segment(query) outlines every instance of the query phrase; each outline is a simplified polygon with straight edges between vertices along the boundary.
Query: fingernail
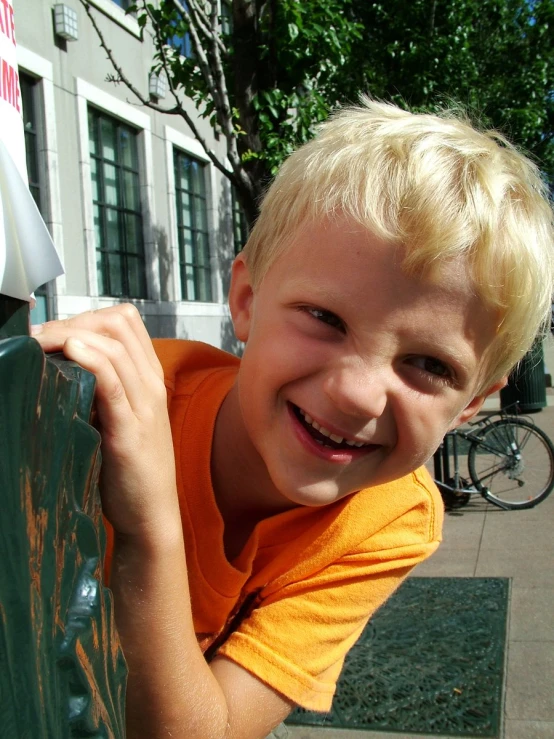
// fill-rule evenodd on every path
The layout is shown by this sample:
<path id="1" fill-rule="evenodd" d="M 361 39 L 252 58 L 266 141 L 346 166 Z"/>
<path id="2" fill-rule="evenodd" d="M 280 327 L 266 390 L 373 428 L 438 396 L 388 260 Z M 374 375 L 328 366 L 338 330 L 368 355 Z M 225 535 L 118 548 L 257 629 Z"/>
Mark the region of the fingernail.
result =
<path id="1" fill-rule="evenodd" d="M 32 335 L 36 335 L 42 332 L 43 330 L 43 324 L 33 324 L 35 325 L 31 325 L 31 333 Z"/>

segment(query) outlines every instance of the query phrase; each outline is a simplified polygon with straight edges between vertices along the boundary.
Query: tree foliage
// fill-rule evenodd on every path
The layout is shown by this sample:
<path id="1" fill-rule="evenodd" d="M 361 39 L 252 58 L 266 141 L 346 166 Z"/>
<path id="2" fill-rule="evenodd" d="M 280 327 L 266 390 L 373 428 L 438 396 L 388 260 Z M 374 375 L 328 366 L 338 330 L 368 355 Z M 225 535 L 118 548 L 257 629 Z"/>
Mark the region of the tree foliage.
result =
<path id="1" fill-rule="evenodd" d="M 382 2 L 355 1 L 355 15 L 364 28 L 362 39 L 354 44 L 352 51 L 352 88 L 367 89 L 373 95 L 416 110 L 432 110 L 454 102 L 460 104 L 485 125 L 500 129 L 515 143 L 530 153 L 554 186 L 554 0 L 389 0 Z"/>
<path id="2" fill-rule="evenodd" d="M 331 106 L 339 101 L 343 72 L 348 66 L 353 41 L 360 37 L 361 28 L 350 12 L 351 0 L 174 0 L 139 0 L 127 11 L 135 13 L 143 33 L 151 34 L 155 47 L 153 70 L 167 77 L 172 102 L 167 108 L 151 100 L 131 83 L 128 73 L 118 63 L 115 54 L 108 48 L 86 0 L 81 0 L 116 71 L 116 80 L 125 84 L 148 107 L 184 118 L 216 167 L 228 177 L 235 188 L 248 220 L 254 221 L 262 192 L 283 159 L 297 146 L 310 138 L 315 124 L 326 117 Z M 185 97 L 192 100 L 201 116 L 209 119 L 216 131 L 224 137 L 227 145 L 226 157 L 219 157 L 212 149 L 187 111 Z M 183 40 L 190 53 L 183 55 Z"/>
<path id="3" fill-rule="evenodd" d="M 170 105 L 164 107 L 135 88 L 104 40 L 86 0 L 82 1 L 116 70 L 116 80 L 124 82 L 146 106 L 184 118 L 216 167 L 231 180 L 250 223 L 255 219 L 260 195 L 285 156 L 312 136 L 314 128 L 337 103 L 355 102 L 360 91 L 418 110 L 434 110 L 455 101 L 488 126 L 498 127 L 533 156 L 554 184 L 554 0 L 353 0 L 138 0 L 128 11 L 135 13 L 143 33 L 152 35 L 155 47 L 153 70 L 168 77 Z M 188 111 L 187 97 L 227 142 L 225 157 L 215 154 Z"/>

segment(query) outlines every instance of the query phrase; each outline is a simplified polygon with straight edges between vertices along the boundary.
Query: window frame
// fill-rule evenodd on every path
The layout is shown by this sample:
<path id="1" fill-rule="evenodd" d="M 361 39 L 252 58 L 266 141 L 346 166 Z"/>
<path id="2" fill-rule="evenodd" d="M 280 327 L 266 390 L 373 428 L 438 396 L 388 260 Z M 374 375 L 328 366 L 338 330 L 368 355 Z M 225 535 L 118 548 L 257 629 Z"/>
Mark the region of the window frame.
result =
<path id="1" fill-rule="evenodd" d="M 246 216 L 238 198 L 235 188 L 231 184 L 231 224 L 234 256 L 238 255 L 244 247 L 249 237 L 249 230 Z"/>
<path id="2" fill-rule="evenodd" d="M 88 105 L 89 141 L 94 137 L 96 153 L 89 152 L 91 167 L 91 179 L 95 168 L 97 177 L 98 200 L 92 200 L 93 210 L 97 207 L 100 218 L 100 235 L 97 231 L 95 221 L 94 226 L 96 241 L 95 248 L 97 259 L 97 281 L 101 280 L 103 288 L 99 292 L 101 296 L 122 299 L 146 299 L 148 295 L 146 272 L 146 254 L 144 242 L 143 214 L 140 199 L 140 170 L 138 132 L 136 128 L 96 107 Z M 102 149 L 103 139 L 103 121 L 113 126 L 115 148 L 113 160 L 105 157 Z M 107 167 L 113 168 L 117 193 L 116 203 L 108 201 L 105 173 Z M 118 248 L 109 248 L 108 222 L 108 212 L 116 212 L 116 216 Z M 122 133 L 128 132 L 135 161 L 131 164 L 125 163 L 122 150 Z M 110 261 L 116 254 L 119 259 L 119 277 L 121 288 L 121 293 L 112 285 Z M 137 202 L 135 208 L 128 204 L 125 183 L 126 175 L 131 175 L 132 185 Z M 132 249 L 128 239 L 129 230 L 126 225 L 128 218 L 135 222 L 135 233 L 138 241 Z M 133 261 L 137 265 L 136 273 L 138 282 L 136 291 L 131 289 L 131 272 L 130 265 Z M 94 132 L 90 130 L 91 120 L 94 126 Z"/>
<path id="3" fill-rule="evenodd" d="M 208 185 L 207 181 L 208 167 L 206 163 L 174 145 L 173 150 L 173 158 L 175 185 L 175 206 L 176 210 L 179 275 L 182 299 L 188 302 L 197 302 L 214 303 L 213 278 L 211 259 L 208 196 Z M 178 169 L 185 160 L 197 167 L 199 174 L 188 177 L 188 187 L 184 188 L 179 185 Z M 190 225 L 185 224 L 182 217 L 184 202 L 184 195 L 186 195 L 190 206 Z M 186 246 L 184 235 L 187 230 L 190 234 L 191 260 L 187 259 Z M 192 279 L 194 295 L 189 294 L 187 286 L 189 275 Z M 201 192 L 196 188 L 195 181 L 202 182 Z M 199 213 L 199 205 L 203 209 Z"/>
<path id="4" fill-rule="evenodd" d="M 180 37 L 175 34 L 166 40 L 166 45 L 181 56 L 186 59 L 194 60 L 196 56 L 190 31 L 187 31 L 184 36 Z M 187 6 L 187 0 L 182 0 L 186 10 L 189 10 Z"/>
<path id="5" fill-rule="evenodd" d="M 39 119 L 40 107 L 40 79 L 20 69 L 19 76 L 21 93 L 22 113 L 24 131 L 26 160 L 29 189 L 44 219 L 44 184 L 42 180 L 40 169 L 40 123 Z M 30 107 L 26 106 L 28 101 Z M 25 112 L 30 113 L 28 117 Z"/>
<path id="6" fill-rule="evenodd" d="M 122 299 L 109 296 L 100 296 L 98 289 L 91 167 L 89 148 L 88 110 L 89 106 L 96 108 L 108 115 L 137 130 L 141 197 L 143 224 L 143 240 L 146 262 L 147 300 L 159 301 L 159 278 L 157 268 L 157 248 L 152 224 L 156 222 L 154 195 L 154 171 L 152 145 L 151 120 L 149 115 L 136 107 L 96 87 L 87 81 L 77 77 L 75 83 L 77 102 L 77 114 L 79 141 L 80 164 L 81 201 L 83 209 L 85 228 L 86 276 L 86 292 L 90 305 L 97 307 L 105 307 L 119 304 Z M 139 304 L 145 301 L 138 299 L 132 302 Z"/>
<path id="7" fill-rule="evenodd" d="M 126 11 L 113 0 L 89 0 L 90 4 L 94 6 L 116 23 L 138 39 L 141 39 L 141 31 L 136 17 L 132 14 L 127 14 Z"/>
<path id="8" fill-rule="evenodd" d="M 18 73 L 20 85 L 22 114 L 25 144 L 26 166 L 28 178 L 28 187 L 42 217 L 46 221 L 45 209 L 46 205 L 45 189 L 41 170 L 41 101 L 41 78 L 20 69 Z M 30 313 L 31 323 L 42 323 L 49 319 L 48 283 L 46 283 L 35 289 L 35 304 Z"/>
<path id="9" fill-rule="evenodd" d="M 56 250 L 64 263 L 64 243 L 63 212 L 60 189 L 60 174 L 57 138 L 56 110 L 53 74 L 53 63 L 21 44 L 18 44 L 17 57 L 19 73 L 36 80 L 34 90 L 34 98 L 36 118 L 38 155 L 38 167 L 40 190 L 40 212 L 53 240 Z M 36 292 L 42 303 L 42 310 L 31 310 L 31 318 L 33 322 L 44 320 L 45 316 L 49 320 L 58 316 L 60 311 L 60 302 L 66 292 L 66 277 L 64 273 L 48 283 L 44 289 L 39 288 Z"/>
<path id="10" fill-rule="evenodd" d="M 171 299 L 180 304 L 180 311 L 184 314 L 191 315 L 196 314 L 200 305 L 203 313 L 212 315 L 213 311 L 219 315 L 223 302 L 223 286 L 220 268 L 220 256 L 215 246 L 220 227 L 220 215 L 214 200 L 219 197 L 220 185 L 216 175 L 216 169 L 198 140 L 166 124 L 164 128 L 167 186 L 167 203 L 170 224 L 169 259 L 171 276 L 167 286 Z M 174 152 L 175 147 L 206 165 L 205 176 L 207 203 L 208 227 L 211 272 L 212 302 L 204 303 L 197 301 L 185 301 L 182 295 L 179 267 L 179 248 L 175 191 Z"/>

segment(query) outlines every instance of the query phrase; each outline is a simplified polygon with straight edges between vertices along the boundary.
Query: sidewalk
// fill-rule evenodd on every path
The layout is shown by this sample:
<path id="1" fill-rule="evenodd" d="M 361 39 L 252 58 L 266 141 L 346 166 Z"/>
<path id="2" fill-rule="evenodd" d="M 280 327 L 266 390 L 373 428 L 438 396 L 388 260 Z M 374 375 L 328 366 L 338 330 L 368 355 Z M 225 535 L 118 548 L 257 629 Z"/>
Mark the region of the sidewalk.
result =
<path id="1" fill-rule="evenodd" d="M 524 511 L 505 511 L 487 504 L 482 498 L 475 496 L 465 508 L 446 514 L 443 544 L 430 559 L 418 567 L 414 576 L 441 577 L 511 577 L 511 593 L 506 656 L 504 725 L 502 739 L 554 739 L 554 493 L 536 508 Z M 288 726 L 289 739 L 426 739 L 423 735 L 309 728 Z M 554 391 L 548 389 L 548 407 L 533 415 L 533 419 L 554 441 Z M 547 370 L 554 375 L 554 342 L 549 342 L 545 352 Z M 492 398 L 486 403 L 487 410 L 499 409 L 499 398 Z"/>

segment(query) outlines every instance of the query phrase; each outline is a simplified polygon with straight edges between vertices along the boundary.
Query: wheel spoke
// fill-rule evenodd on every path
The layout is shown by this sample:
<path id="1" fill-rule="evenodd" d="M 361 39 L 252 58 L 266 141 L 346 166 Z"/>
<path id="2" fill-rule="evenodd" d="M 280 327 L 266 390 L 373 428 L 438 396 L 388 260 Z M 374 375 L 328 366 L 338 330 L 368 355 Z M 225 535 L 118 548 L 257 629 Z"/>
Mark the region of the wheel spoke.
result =
<path id="1" fill-rule="evenodd" d="M 472 480 L 478 489 L 487 490 L 489 499 L 500 501 L 506 506 L 516 508 L 530 507 L 546 497 L 554 485 L 554 448 L 546 435 L 531 422 L 523 419 L 503 419 L 485 427 L 475 439 L 469 451 L 468 464 Z"/>

